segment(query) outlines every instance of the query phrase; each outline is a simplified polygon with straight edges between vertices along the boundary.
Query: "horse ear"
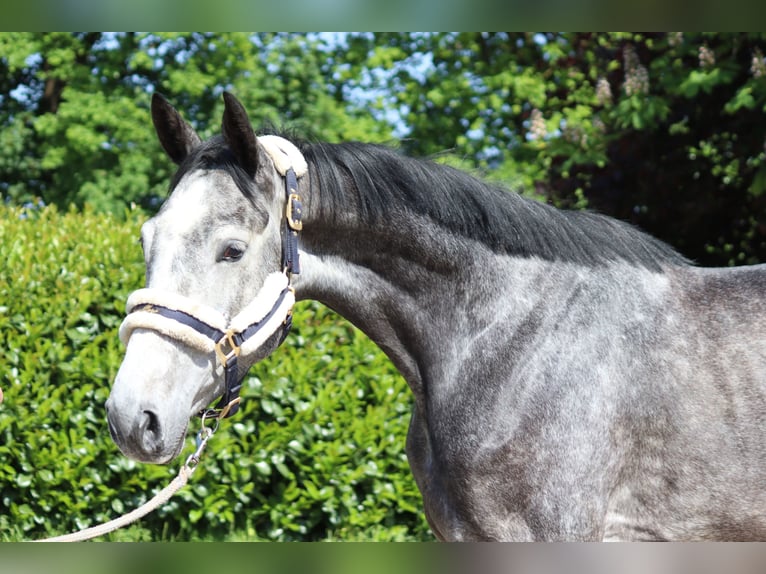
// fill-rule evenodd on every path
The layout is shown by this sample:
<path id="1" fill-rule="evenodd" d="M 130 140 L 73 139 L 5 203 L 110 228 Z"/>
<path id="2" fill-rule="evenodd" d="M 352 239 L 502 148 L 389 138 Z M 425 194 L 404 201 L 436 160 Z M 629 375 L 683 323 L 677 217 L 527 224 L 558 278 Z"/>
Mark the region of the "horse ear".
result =
<path id="1" fill-rule="evenodd" d="M 225 104 L 222 123 L 223 136 L 240 164 L 252 179 L 255 175 L 258 167 L 258 143 L 245 109 L 239 101 L 230 93 L 224 91 L 223 98 Z"/>
<path id="2" fill-rule="evenodd" d="M 154 93 L 152 97 L 151 110 L 153 123 L 161 144 L 168 155 L 176 164 L 180 164 L 201 141 L 199 137 L 191 126 L 185 122 L 176 109 L 160 94 Z"/>

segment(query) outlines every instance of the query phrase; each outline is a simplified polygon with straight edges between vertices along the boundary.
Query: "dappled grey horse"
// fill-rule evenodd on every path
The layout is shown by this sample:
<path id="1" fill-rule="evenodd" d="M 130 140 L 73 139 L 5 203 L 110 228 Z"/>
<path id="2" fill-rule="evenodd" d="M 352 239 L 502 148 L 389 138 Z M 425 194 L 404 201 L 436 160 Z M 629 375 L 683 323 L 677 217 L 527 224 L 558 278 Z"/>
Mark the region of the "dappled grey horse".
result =
<path id="1" fill-rule="evenodd" d="M 340 313 L 375 341 L 405 377 L 415 397 L 406 450 L 433 531 L 443 540 L 766 539 L 766 265 L 717 270 L 696 268 L 668 246 L 623 223 L 592 213 L 562 211 L 496 188 L 456 170 L 427 161 L 407 158 L 385 147 L 356 143 L 295 145 L 276 136 L 255 136 L 242 105 L 226 93 L 222 135 L 203 142 L 162 97 L 154 95 L 151 114 L 162 146 L 178 167 L 167 203 L 142 229 L 147 288 L 132 295 L 121 335 L 128 348 L 107 404 L 110 431 L 123 453 L 141 461 L 165 463 L 180 453 L 190 418 L 223 394 L 219 407 L 236 406 L 236 388 L 249 367 L 278 347 L 289 326 L 292 297 L 318 300 Z"/>

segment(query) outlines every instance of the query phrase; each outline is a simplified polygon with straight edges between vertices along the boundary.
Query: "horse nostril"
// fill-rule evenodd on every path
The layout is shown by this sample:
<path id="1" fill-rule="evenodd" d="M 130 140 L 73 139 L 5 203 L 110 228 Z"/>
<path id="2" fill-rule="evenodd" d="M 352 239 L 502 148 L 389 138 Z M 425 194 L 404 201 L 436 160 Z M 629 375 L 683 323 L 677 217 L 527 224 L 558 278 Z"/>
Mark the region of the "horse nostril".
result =
<path id="1" fill-rule="evenodd" d="M 142 430 L 156 437 L 160 436 L 160 428 L 159 419 L 155 412 L 150 410 L 143 410 L 144 418 L 141 425 Z"/>
<path id="2" fill-rule="evenodd" d="M 162 411 L 151 408 L 140 408 L 135 410 L 127 409 L 119 409 L 117 404 L 112 401 L 107 406 L 107 420 L 110 433 L 114 441 L 123 453 L 131 458 L 144 462 L 156 462 L 162 458 L 167 459 L 165 439 L 166 430 L 164 421 L 161 417 Z"/>

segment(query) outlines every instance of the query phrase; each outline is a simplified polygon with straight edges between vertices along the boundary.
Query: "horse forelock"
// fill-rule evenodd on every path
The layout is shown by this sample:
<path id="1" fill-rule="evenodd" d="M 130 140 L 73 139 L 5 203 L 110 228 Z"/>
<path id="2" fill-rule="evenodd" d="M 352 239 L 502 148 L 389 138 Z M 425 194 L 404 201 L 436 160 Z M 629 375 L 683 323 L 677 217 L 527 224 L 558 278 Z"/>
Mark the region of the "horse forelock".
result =
<path id="1" fill-rule="evenodd" d="M 255 189 L 253 181 L 239 164 L 234 155 L 222 136 L 214 136 L 200 145 L 188 155 L 180 165 L 170 182 L 169 191 L 172 192 L 186 176 L 194 172 L 214 169 L 222 171 L 231 177 L 237 187 L 248 200 L 253 201 Z"/>

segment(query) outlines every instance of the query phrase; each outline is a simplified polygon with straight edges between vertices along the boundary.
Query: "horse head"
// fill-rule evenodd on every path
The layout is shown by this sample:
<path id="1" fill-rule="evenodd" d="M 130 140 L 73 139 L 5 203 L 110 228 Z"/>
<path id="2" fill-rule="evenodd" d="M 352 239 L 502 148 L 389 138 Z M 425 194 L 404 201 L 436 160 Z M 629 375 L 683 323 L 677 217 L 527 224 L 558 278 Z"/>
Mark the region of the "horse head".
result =
<path id="1" fill-rule="evenodd" d="M 252 364 L 270 354 L 285 337 L 294 298 L 289 282 L 297 247 L 285 247 L 286 238 L 297 234 L 295 222 L 285 222 L 285 202 L 296 201 L 296 189 L 285 190 L 285 170 L 301 175 L 307 169 L 296 147 L 282 139 L 257 138 L 243 107 L 231 94 L 224 94 L 222 134 L 204 142 L 165 99 L 155 94 L 152 101 L 152 119 L 163 149 L 179 167 L 171 183 L 171 194 L 158 213 L 141 227 L 141 240 L 146 264 L 146 287 L 130 295 L 127 315 L 119 334 L 127 349 L 106 405 L 111 436 L 124 454 L 141 462 L 166 463 L 181 452 L 190 418 L 203 410 L 217 397 L 224 395 L 223 409 L 236 408 L 237 387 Z"/>

